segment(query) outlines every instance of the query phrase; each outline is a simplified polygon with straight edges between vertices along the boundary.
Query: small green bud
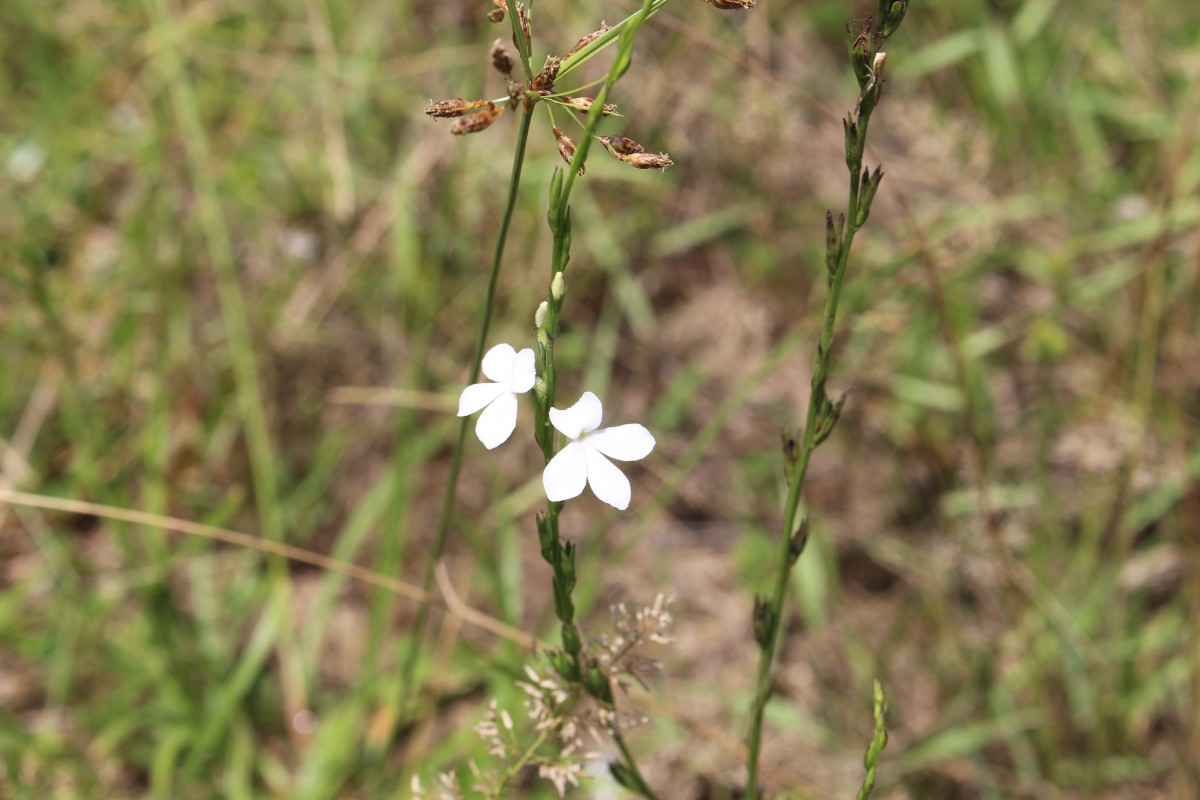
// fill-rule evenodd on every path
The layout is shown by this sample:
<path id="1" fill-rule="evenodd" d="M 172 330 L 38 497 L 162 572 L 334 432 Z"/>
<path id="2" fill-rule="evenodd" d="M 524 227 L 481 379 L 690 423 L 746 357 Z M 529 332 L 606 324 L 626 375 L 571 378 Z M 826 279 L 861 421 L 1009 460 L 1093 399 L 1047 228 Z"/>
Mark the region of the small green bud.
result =
<path id="1" fill-rule="evenodd" d="M 637 784 L 630 770 L 623 764 L 617 761 L 612 761 L 608 763 L 609 772 L 612 777 L 620 786 L 633 791 L 637 791 Z"/>
<path id="2" fill-rule="evenodd" d="M 553 651 L 550 655 L 550 662 L 555 671 L 565 680 L 570 683 L 577 683 L 580 679 L 580 673 L 575 660 L 569 655 L 562 651 Z"/>
<path id="3" fill-rule="evenodd" d="M 564 623 L 562 626 L 562 638 L 564 651 L 573 656 L 577 656 L 582 650 L 582 642 L 578 628 L 574 623 Z"/>
<path id="4" fill-rule="evenodd" d="M 548 311 L 548 302 L 543 300 L 536 309 L 534 317 L 535 327 L 540 330 L 544 326 Z"/>
<path id="5" fill-rule="evenodd" d="M 586 691 L 595 699 L 600 702 L 611 706 L 614 700 L 610 680 L 596 662 L 592 661 L 587 668 L 583 681 Z"/>
<path id="6" fill-rule="evenodd" d="M 563 273 L 560 271 L 555 273 L 551 285 L 551 296 L 556 302 L 562 299 L 565 294 L 566 288 Z"/>
<path id="7" fill-rule="evenodd" d="M 755 640 L 761 649 L 766 650 L 770 643 L 773 633 L 774 612 L 769 602 L 763 597 L 756 595 L 754 601 L 752 624 Z"/>
<path id="8" fill-rule="evenodd" d="M 877 167 L 873 172 L 869 173 L 864 169 L 862 187 L 857 216 L 857 226 L 861 227 L 868 218 L 871 206 L 880 184 L 883 176 L 881 168 Z"/>

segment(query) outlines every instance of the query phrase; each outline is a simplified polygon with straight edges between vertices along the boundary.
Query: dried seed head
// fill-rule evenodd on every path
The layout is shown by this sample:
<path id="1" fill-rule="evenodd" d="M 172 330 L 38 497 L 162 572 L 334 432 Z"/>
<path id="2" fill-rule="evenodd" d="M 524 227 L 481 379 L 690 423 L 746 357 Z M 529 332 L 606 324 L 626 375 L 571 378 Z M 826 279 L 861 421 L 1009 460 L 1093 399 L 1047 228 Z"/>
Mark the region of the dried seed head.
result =
<path id="1" fill-rule="evenodd" d="M 503 21 L 508 8 L 506 0 L 493 0 L 494 8 L 488 12 L 488 19 L 493 23 L 499 23 Z"/>
<path id="2" fill-rule="evenodd" d="M 491 53 L 492 65 L 499 73 L 507 78 L 511 76 L 514 66 L 512 60 L 508 54 L 501 40 L 497 39 L 493 44 Z"/>
<path id="3" fill-rule="evenodd" d="M 603 136 L 598 138 L 613 155 L 618 157 L 625 155 L 644 152 L 644 148 L 634 140 L 618 135 L 612 136 Z"/>
<path id="4" fill-rule="evenodd" d="M 576 97 L 566 96 L 562 98 L 564 103 L 572 107 L 573 109 L 586 116 L 595 103 L 594 99 L 589 97 Z M 602 116 L 612 116 L 621 117 L 615 104 L 605 103 L 602 109 Z"/>
<path id="5" fill-rule="evenodd" d="M 564 60 L 568 59 L 583 48 L 611 29 L 602 21 L 600 28 L 586 35 L 579 40 L 564 57 Z"/>
<path id="6" fill-rule="evenodd" d="M 617 158 L 639 169 L 664 169 L 673 165 L 673 162 L 666 153 L 657 154 L 638 152 L 622 155 L 617 155 Z"/>
<path id="7" fill-rule="evenodd" d="M 482 110 L 454 122 L 449 131 L 455 135 L 461 135 L 478 132 L 488 128 L 503 111 L 503 107 L 499 107 L 489 101 Z"/>
<path id="8" fill-rule="evenodd" d="M 573 140 L 562 133 L 560 129 L 554 126 L 553 131 L 558 144 L 558 149 L 564 161 L 569 165 L 572 161 L 574 155 L 576 151 L 576 146 Z M 581 164 L 578 173 L 581 177 L 584 173 L 585 169 Z"/>
<path id="9" fill-rule="evenodd" d="M 437 118 L 447 118 L 460 117 L 476 109 L 482 108 L 490 103 L 485 100 L 468 101 L 461 98 L 451 98 L 436 102 L 431 101 L 425 112 L 429 116 Z"/>
<path id="10" fill-rule="evenodd" d="M 531 42 L 531 33 L 527 10 L 524 4 L 519 2 L 515 4 L 519 22 L 519 26 L 527 48 Z M 519 52 L 523 52 L 514 32 L 513 39 L 513 44 Z"/>
<path id="11" fill-rule="evenodd" d="M 716 8 L 726 10 L 747 10 L 754 7 L 756 0 L 705 0 L 710 3 Z"/>
<path id="12" fill-rule="evenodd" d="M 509 85 L 509 108 L 515 109 L 520 102 L 526 98 L 524 95 L 524 84 L 523 80 L 510 80 Z"/>
<path id="13" fill-rule="evenodd" d="M 562 62 L 560 58 L 553 56 L 548 57 L 542 70 L 534 78 L 530 87 L 533 91 L 544 94 L 548 94 L 552 92 L 557 75 Z"/>

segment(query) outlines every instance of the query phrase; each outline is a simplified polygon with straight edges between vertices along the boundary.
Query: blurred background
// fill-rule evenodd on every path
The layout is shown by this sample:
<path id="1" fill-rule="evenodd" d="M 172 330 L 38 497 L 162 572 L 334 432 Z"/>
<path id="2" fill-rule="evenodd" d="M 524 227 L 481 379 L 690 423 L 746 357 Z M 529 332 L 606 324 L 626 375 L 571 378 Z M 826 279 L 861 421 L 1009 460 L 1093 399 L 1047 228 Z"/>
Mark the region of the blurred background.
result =
<path id="1" fill-rule="evenodd" d="M 523 644 L 435 609 L 410 682 L 401 681 L 418 607 L 393 581 L 421 582 L 457 432 L 456 397 L 467 380 L 515 141 L 512 115 L 467 138 L 422 114 L 429 99 L 505 96 L 487 55 L 496 36 L 485 0 L 5 1 L 0 36 L 0 796 L 19 798 L 408 798 L 409 777 L 487 758 L 473 728 L 492 697 L 518 714 Z M 852 796 L 871 734 L 871 679 L 879 677 L 890 699 L 890 742 L 879 771 L 878 798 L 1200 797 L 1200 292 L 1199 5 L 1181 0 L 1113 4 L 1083 0 L 917 0 L 888 48 L 887 89 L 873 120 L 866 160 L 887 173 L 870 220 L 856 242 L 843 302 L 830 392 L 851 392 L 836 434 L 815 456 L 806 495 L 814 535 L 794 575 L 793 614 L 764 752 L 770 789 L 812 799 Z M 675 159 L 668 172 L 637 173 L 596 150 L 574 197 L 574 252 L 558 360 L 564 404 L 587 388 L 605 398 L 606 422 L 643 421 L 659 440 L 654 455 L 630 469 L 634 504 L 622 515 L 588 497 L 567 505 L 562 532 L 580 545 L 580 602 L 588 632 L 604 630 L 610 604 L 674 595 L 675 641 L 656 652 L 666 675 L 620 703 L 650 720 L 628 736 L 662 798 L 737 798 L 745 773 L 739 756 L 757 657 L 749 626 L 752 595 L 769 585 L 783 493 L 779 431 L 802 420 L 824 285 L 824 210 L 846 205 L 841 123 L 858 93 L 845 59 L 845 23 L 875 3 L 761 0 L 751 13 L 723 13 L 698 0 L 676 0 L 642 29 L 632 69 L 613 94 L 624 116 L 605 125 Z M 443 574 L 459 600 L 521 631 L 554 640 L 549 575 L 537 552 L 533 515 L 544 506 L 538 450 L 524 429 L 497 452 L 469 439 Z M 559 158 L 545 117 L 536 119 L 489 342 L 532 346 L 532 316 L 548 281 L 547 182 Z M 536 2 L 534 57 L 567 51 L 581 35 L 631 13 L 633 2 Z M 213 529 L 241 532 L 353 564 L 394 581 L 354 579 L 318 560 L 285 560 Z M 552 786 L 524 775 L 511 796 L 554 797 Z M 186 529 L 110 510 L 144 511 L 214 527 Z M 607 68 L 600 57 L 574 78 L 591 80 Z M 98 504 L 65 509 L 39 496 Z"/>

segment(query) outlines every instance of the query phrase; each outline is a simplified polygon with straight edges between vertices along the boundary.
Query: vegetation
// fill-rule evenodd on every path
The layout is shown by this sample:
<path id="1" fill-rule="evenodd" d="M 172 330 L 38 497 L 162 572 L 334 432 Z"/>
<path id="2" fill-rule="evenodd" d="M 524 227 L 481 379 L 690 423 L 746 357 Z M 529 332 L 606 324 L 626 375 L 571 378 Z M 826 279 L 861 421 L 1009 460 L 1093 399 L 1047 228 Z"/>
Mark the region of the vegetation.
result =
<path id="1" fill-rule="evenodd" d="M 512 21 L 488 22 L 493 4 L 400 0 L 210 3 L 9 0 L 0 31 L 0 577 L 0 798 L 410 797 L 415 775 L 432 797 L 449 769 L 470 789 L 470 764 L 503 763 L 501 796 L 620 795 L 599 761 L 577 791 L 532 724 L 578 712 L 620 732 L 616 778 L 663 799 L 741 796 L 760 656 L 752 620 L 756 596 L 772 597 L 787 489 L 779 432 L 804 424 L 826 289 L 825 215 L 847 201 L 843 125 L 862 89 L 846 62 L 847 13 L 861 26 L 875 3 L 773 1 L 742 12 L 690 0 L 535 5 L 531 68 L 598 26 L 654 7 L 607 98 L 623 116 L 585 121 L 670 155 L 670 169 L 634 170 L 593 141 L 584 177 L 566 168 L 550 126 L 533 121 L 494 292 L 484 301 L 522 116 L 504 111 L 485 132 L 459 137 L 422 113 L 432 97 L 507 98 L 491 57 L 493 40 L 511 43 Z M 758 761 L 762 796 L 887 798 L 1188 796 L 1200 793 L 1200 540 L 1200 291 L 1199 8 L 1179 0 L 1131 4 L 927 0 L 913 5 L 892 45 L 863 165 L 886 172 L 841 291 L 828 396 L 848 398 L 804 480 L 805 550 L 789 575 Z M 560 410 L 588 390 L 604 398 L 605 425 L 639 421 L 655 435 L 654 453 L 628 466 L 633 502 L 621 513 L 585 493 L 554 511 L 555 532 L 575 550 L 571 617 L 596 660 L 624 666 L 611 707 L 575 694 L 563 710 L 553 657 L 566 628 L 550 582 L 568 568 L 538 540 L 552 442 L 527 435 L 552 404 L 520 407 L 522 433 L 492 452 L 468 434 L 443 540 L 438 527 L 460 430 L 455 404 L 483 350 L 500 341 L 535 347 L 534 314 L 571 256 L 552 352 Z M 604 79 L 621 44 L 614 33 L 569 77 L 572 88 Z M 555 171 L 573 184 L 569 233 L 546 212 Z M 631 636 L 647 647 L 647 661 L 622 661 Z"/>

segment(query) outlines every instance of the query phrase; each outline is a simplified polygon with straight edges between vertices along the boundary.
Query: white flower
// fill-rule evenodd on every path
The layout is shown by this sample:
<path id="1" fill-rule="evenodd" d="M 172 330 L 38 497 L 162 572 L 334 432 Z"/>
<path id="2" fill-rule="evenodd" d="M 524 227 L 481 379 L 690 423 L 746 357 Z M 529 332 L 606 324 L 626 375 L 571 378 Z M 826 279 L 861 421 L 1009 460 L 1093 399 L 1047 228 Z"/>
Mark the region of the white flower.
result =
<path id="1" fill-rule="evenodd" d="M 536 372 L 534 351 L 527 348 L 517 352 L 509 344 L 500 344 L 489 350 L 482 359 L 481 367 L 483 374 L 494 382 L 474 384 L 463 390 L 459 400 L 458 417 L 467 416 L 483 409 L 475 428 L 479 440 L 489 449 L 493 449 L 508 439 L 515 428 L 518 412 L 517 394 L 528 392 L 535 384 Z"/>
<path id="2" fill-rule="evenodd" d="M 564 411 L 553 407 L 549 413 L 550 420 L 556 429 L 571 440 L 546 466 L 543 477 L 544 486 L 549 500 L 559 502 L 579 496 L 587 483 L 599 499 L 619 509 L 627 509 L 631 498 L 630 481 L 608 458 L 631 462 L 646 457 L 655 446 L 655 439 L 643 425 L 631 424 L 597 430 L 602 420 L 602 404 L 595 394 L 586 391 L 577 403 Z"/>

